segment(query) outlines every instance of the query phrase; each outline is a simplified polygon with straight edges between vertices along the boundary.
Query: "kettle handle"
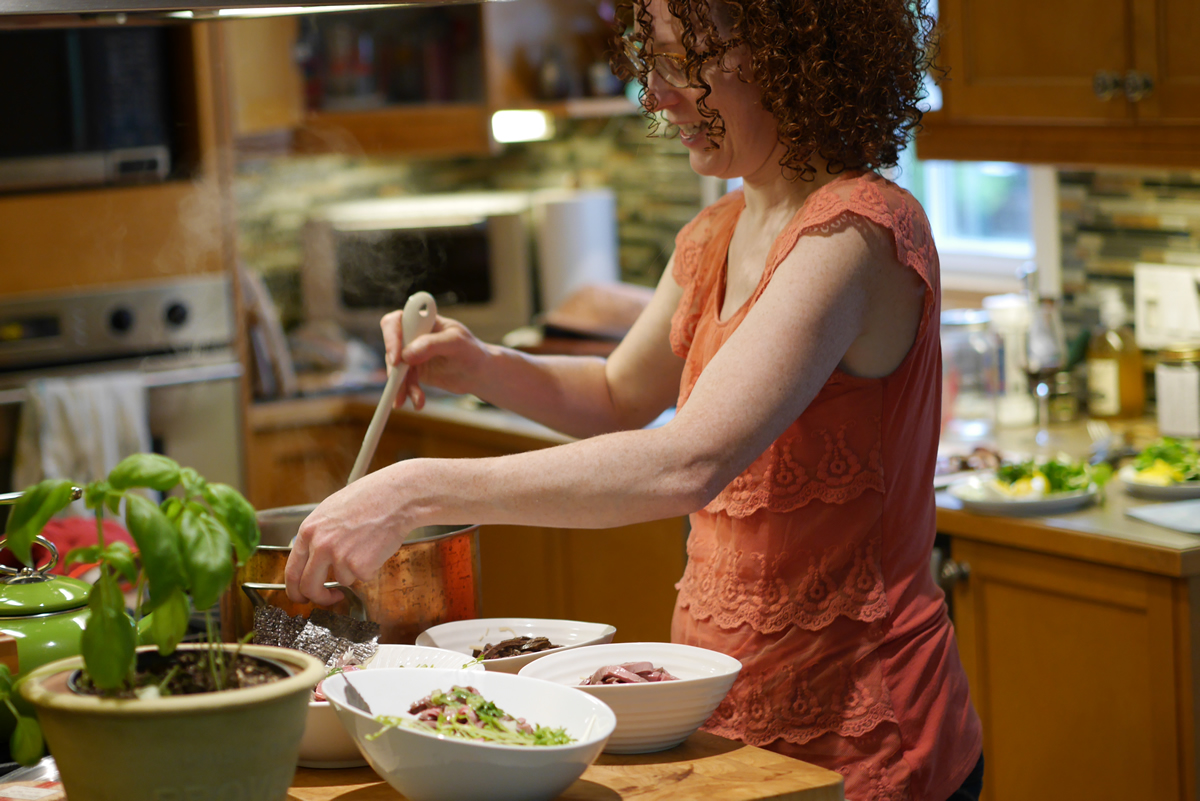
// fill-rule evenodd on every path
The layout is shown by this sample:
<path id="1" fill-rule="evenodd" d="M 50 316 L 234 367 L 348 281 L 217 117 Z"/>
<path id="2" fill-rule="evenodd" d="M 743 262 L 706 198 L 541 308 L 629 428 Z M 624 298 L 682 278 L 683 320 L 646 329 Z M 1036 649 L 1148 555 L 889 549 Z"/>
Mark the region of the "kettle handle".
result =
<path id="1" fill-rule="evenodd" d="M 47 565 L 41 568 L 33 568 L 29 567 L 15 568 L 0 564 L 0 573 L 10 576 L 29 579 L 36 576 L 40 580 L 45 580 L 46 576 L 58 563 L 60 559 L 59 553 L 55 545 L 43 535 L 36 535 L 34 541 L 48 550 L 51 555 L 51 560 Z M 7 542 L 7 536 L 0 536 L 0 550 Z"/>

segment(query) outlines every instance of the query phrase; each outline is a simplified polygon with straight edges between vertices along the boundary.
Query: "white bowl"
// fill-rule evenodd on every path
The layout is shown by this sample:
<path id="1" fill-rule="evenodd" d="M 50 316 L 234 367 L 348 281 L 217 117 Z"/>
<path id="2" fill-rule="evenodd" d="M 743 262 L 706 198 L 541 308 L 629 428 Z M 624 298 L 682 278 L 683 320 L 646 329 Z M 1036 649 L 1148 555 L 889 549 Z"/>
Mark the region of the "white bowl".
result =
<path id="1" fill-rule="evenodd" d="M 516 674 L 525 665 L 536 659 L 571 648 L 611 642 L 616 632 L 615 627 L 605 624 L 563 620 L 528 618 L 488 618 L 448 622 L 429 628 L 416 638 L 416 644 L 458 651 L 473 659 L 473 649 L 518 636 L 545 636 L 553 643 L 562 647 L 545 651 L 505 658 L 485 660 L 483 664 L 489 670 Z"/>
<path id="2" fill-rule="evenodd" d="M 601 752 L 617 721 L 612 711 L 600 701 L 574 689 L 510 674 L 480 671 L 378 669 L 337 675 L 326 681 L 325 690 L 342 723 L 351 734 L 373 770 L 410 801 L 538 801 L 556 798 L 583 774 Z M 448 690 L 455 685 L 469 685 L 508 714 L 536 725 L 565 728 L 575 743 L 559 746 L 518 746 L 466 740 L 403 727 L 389 728 L 373 741 L 366 738 L 383 728 L 374 715 L 407 716 L 411 705 L 436 690 Z M 369 714 L 346 704 L 347 680 L 370 706 Z"/>
<path id="3" fill-rule="evenodd" d="M 681 644 L 647 642 L 596 645 L 561 653 L 555 652 L 525 666 L 520 672 L 521 677 L 539 678 L 563 685 L 574 686 L 611 706 L 617 717 L 617 726 L 605 749 L 606 753 L 623 754 L 647 753 L 669 749 L 683 742 L 703 724 L 726 696 L 742 666 L 737 659 L 718 652 Z M 648 683 L 586 686 L 579 685 L 601 667 L 645 660 L 665 669 L 680 680 Z"/>
<path id="4" fill-rule="evenodd" d="M 335 711 L 328 701 L 310 701 L 297 765 L 308 768 L 346 768 L 367 765 L 354 741 L 338 719 Z M 458 669 L 464 666 L 463 655 L 454 651 L 410 645 L 386 644 L 380 646 L 364 669 L 391 668 L 423 668 L 432 667 Z M 482 671 L 484 667 L 477 663 L 470 663 L 469 670 Z"/>

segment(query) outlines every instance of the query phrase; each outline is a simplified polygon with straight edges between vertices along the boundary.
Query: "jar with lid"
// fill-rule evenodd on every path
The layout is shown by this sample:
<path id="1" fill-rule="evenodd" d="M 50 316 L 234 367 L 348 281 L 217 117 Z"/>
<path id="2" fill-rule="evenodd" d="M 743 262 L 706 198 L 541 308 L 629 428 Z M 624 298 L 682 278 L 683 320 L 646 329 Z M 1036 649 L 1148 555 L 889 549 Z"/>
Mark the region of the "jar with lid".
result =
<path id="1" fill-rule="evenodd" d="M 1160 350 L 1155 371 L 1155 386 L 1157 402 L 1157 417 L 1160 434 L 1164 436 L 1200 438 L 1200 343 L 1191 343 L 1167 347 Z"/>
<path id="2" fill-rule="evenodd" d="M 943 431 L 958 438 L 969 440 L 987 438 L 996 422 L 998 393 L 1000 384 L 999 367 L 999 338 L 988 328 L 989 316 L 985 310 L 951 309 L 941 313 L 941 342 L 943 354 Z"/>

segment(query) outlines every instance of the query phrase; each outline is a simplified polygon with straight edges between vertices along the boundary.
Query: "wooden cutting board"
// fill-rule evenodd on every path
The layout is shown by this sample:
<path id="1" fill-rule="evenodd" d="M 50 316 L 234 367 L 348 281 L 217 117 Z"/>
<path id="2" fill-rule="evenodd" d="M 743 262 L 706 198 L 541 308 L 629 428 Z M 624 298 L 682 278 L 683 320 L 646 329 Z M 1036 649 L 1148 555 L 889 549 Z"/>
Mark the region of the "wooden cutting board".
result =
<path id="1" fill-rule="evenodd" d="M 636 798 L 640 801 L 760 801 L 771 798 L 792 801 L 843 801 L 842 776 L 823 768 L 699 731 L 678 747 L 665 752 L 642 755 L 603 755 L 560 797 L 559 801 L 614 801 Z M 401 801 L 403 797 L 367 767 L 348 770 L 298 769 L 288 801 Z"/>

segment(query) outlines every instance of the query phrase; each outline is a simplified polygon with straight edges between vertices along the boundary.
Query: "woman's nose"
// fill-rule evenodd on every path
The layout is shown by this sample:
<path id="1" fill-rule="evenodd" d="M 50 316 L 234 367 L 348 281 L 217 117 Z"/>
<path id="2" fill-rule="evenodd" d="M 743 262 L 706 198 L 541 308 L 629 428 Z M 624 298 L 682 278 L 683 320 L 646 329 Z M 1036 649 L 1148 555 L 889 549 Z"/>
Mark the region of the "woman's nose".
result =
<path id="1" fill-rule="evenodd" d="M 657 71 L 651 70 L 647 78 L 646 91 L 643 103 L 649 111 L 659 111 L 678 104 L 682 99 L 679 90 L 660 76 Z"/>

